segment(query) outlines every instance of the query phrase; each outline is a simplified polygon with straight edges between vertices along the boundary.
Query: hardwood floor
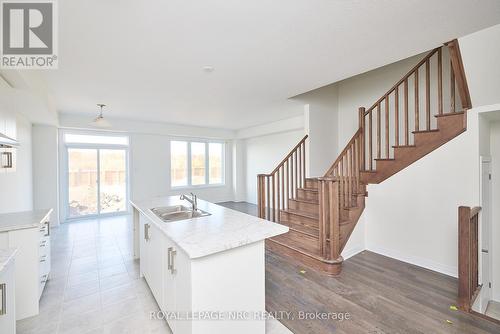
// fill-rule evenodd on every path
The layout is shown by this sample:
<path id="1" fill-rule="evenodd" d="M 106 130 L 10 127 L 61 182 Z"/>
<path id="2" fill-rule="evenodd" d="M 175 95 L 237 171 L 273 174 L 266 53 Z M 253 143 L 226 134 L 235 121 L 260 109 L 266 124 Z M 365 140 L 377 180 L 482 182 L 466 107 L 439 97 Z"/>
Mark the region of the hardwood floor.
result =
<path id="1" fill-rule="evenodd" d="M 273 252 L 266 251 L 266 306 L 268 311 L 282 315 L 279 320 L 295 334 L 346 333 L 500 333 L 500 325 L 470 314 L 451 310 L 450 306 L 456 304 L 457 292 L 457 279 L 367 251 L 361 253 L 345 261 L 342 274 L 338 277 L 334 278 L 305 267 Z M 299 319 L 302 311 L 310 315 L 320 311 L 320 316 L 330 317 L 330 320 L 310 319 Z M 252 211 L 252 204 L 246 205 L 240 202 L 237 206 L 225 203 L 223 205 L 248 213 Z M 331 320 L 336 315 L 331 313 L 349 313 L 349 320 Z"/>

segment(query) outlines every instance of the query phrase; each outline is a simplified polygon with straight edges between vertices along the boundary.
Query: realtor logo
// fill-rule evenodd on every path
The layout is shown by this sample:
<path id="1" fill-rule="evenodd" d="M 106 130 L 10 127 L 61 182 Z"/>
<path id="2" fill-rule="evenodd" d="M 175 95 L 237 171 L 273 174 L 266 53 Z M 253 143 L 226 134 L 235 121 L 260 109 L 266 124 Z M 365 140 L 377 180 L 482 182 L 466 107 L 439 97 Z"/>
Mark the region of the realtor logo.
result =
<path id="1" fill-rule="evenodd" d="M 57 68 L 57 57 L 56 53 L 57 47 L 57 28 L 56 3 L 52 0 L 32 0 L 28 2 L 9 0 L 1 0 L 1 19 L 2 17 L 1 31 L 1 68 L 12 69 L 50 69 Z"/>

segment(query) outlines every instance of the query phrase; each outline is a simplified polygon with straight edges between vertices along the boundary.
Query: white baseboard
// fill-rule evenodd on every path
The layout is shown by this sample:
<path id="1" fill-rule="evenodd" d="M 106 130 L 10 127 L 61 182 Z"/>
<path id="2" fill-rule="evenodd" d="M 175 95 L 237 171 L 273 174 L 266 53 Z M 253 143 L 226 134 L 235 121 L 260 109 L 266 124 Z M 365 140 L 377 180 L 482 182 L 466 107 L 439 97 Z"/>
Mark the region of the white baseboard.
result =
<path id="1" fill-rule="evenodd" d="M 401 253 L 401 252 L 377 246 L 368 246 L 367 250 L 408 263 L 444 274 L 450 276 L 457 278 L 458 276 L 458 268 L 453 266 L 445 265 L 431 260 L 418 257 Z"/>
<path id="2" fill-rule="evenodd" d="M 353 247 L 355 248 L 348 249 L 344 249 L 344 250 L 341 255 L 344 259 L 345 260 L 346 260 L 365 250 L 365 248 L 363 247 Z"/>

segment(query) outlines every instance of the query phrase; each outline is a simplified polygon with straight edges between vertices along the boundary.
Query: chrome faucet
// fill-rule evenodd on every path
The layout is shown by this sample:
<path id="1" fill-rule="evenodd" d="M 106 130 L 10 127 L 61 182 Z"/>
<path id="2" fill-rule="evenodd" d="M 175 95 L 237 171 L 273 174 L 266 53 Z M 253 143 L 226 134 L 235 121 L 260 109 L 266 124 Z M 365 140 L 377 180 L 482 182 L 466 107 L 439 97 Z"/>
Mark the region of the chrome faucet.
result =
<path id="1" fill-rule="evenodd" d="M 180 196 L 180 200 L 185 200 L 191 203 L 192 205 L 192 209 L 193 211 L 197 211 L 198 210 L 197 203 L 197 196 L 191 192 L 191 194 L 190 192 L 191 198 L 183 194 Z"/>

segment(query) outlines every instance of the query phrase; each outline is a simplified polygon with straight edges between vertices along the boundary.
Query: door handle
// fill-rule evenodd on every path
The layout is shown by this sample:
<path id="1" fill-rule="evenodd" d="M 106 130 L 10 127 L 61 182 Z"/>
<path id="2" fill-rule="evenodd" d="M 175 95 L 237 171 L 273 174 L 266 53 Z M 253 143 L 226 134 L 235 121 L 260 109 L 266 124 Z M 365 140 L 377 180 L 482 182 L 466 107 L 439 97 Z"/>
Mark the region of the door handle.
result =
<path id="1" fill-rule="evenodd" d="M 149 224 L 145 224 L 144 227 L 144 237 L 146 241 L 149 241 L 150 239 L 149 230 L 150 226 Z"/>
<path id="2" fill-rule="evenodd" d="M 7 311 L 6 308 L 6 283 L 2 283 L 4 284 L 0 284 L 1 298 L 1 304 L 0 315 L 5 315 Z"/>
<path id="3" fill-rule="evenodd" d="M 482 249 L 481 252 L 484 253 L 488 254 L 490 252 L 486 249 Z"/>

